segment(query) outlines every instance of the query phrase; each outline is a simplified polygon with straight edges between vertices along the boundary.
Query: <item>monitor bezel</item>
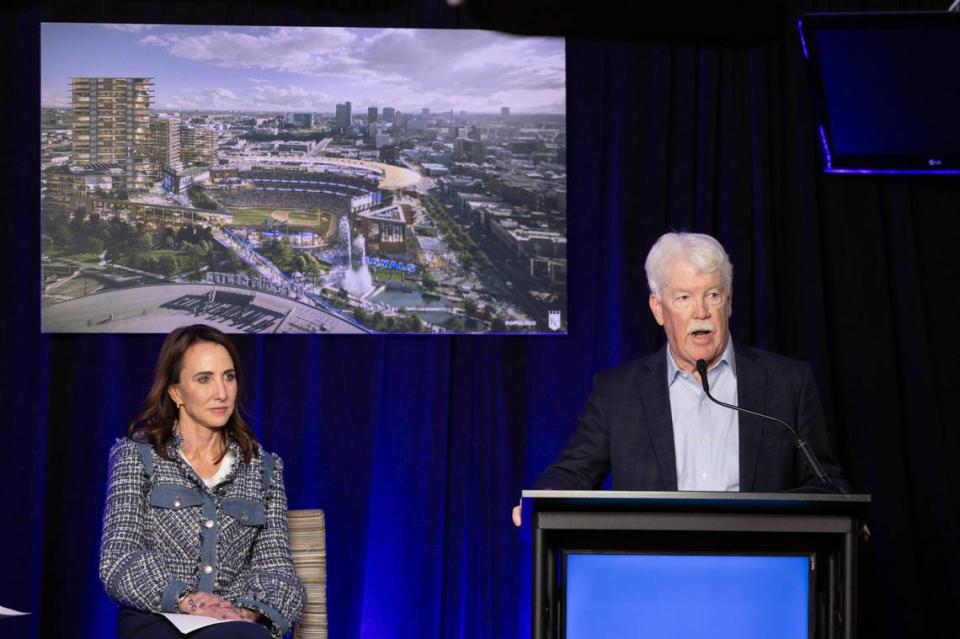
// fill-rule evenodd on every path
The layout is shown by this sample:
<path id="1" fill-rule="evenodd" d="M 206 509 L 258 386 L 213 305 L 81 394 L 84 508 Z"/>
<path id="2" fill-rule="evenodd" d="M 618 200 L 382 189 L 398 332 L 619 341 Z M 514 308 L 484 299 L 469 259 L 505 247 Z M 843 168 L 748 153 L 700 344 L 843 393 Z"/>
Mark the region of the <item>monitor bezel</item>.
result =
<path id="1" fill-rule="evenodd" d="M 816 13 L 805 14 L 797 22 L 800 44 L 808 71 L 815 131 L 823 173 L 831 174 L 926 175 L 960 175 L 960 151 L 935 157 L 925 154 L 838 154 L 834 146 L 823 83 L 822 62 L 814 35 L 817 30 L 847 30 L 868 28 L 893 29 L 948 25 L 955 27 L 960 35 L 960 12 L 923 12 Z"/>

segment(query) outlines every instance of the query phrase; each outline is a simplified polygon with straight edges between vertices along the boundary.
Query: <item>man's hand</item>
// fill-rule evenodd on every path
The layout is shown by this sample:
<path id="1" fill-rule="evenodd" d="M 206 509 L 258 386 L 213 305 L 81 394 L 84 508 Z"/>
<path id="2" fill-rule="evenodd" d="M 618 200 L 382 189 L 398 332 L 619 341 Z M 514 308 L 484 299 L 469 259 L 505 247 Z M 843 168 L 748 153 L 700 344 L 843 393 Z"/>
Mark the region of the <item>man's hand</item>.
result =
<path id="1" fill-rule="evenodd" d="M 520 528 L 522 523 L 521 512 L 522 502 L 515 506 L 512 510 L 512 519 L 514 526 Z"/>

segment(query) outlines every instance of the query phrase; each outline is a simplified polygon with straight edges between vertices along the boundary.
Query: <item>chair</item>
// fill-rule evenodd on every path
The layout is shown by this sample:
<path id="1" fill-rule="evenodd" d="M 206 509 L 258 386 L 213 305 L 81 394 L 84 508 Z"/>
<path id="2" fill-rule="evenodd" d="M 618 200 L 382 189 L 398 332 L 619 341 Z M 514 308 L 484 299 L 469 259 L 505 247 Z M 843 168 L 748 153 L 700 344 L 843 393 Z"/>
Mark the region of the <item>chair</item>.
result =
<path id="1" fill-rule="evenodd" d="M 293 639 L 328 639 L 328 625 L 326 605 L 326 564 L 325 517 L 322 509 L 288 510 L 288 524 L 290 545 L 293 562 L 306 591 L 306 603 L 300 620 L 294 630 Z"/>

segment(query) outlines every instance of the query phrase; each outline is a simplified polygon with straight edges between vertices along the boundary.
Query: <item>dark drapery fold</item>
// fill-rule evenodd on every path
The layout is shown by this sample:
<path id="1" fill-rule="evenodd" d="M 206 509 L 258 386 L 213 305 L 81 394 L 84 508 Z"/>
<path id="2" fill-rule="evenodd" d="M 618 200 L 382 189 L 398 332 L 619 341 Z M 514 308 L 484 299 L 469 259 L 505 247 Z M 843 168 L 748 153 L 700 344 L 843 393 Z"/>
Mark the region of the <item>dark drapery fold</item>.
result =
<path id="1" fill-rule="evenodd" d="M 570 335 L 563 337 L 372 337 L 240 336 L 252 420 L 263 444 L 284 457 L 290 506 L 327 509 L 330 629 L 332 637 L 528 637 L 530 537 L 509 524 L 509 508 L 563 445 L 588 394 L 593 372 L 658 348 L 663 338 L 649 315 L 643 260 L 654 238 L 670 228 L 712 232 L 727 246 L 736 267 L 732 332 L 738 340 L 812 362 L 833 442 L 855 490 L 874 494 L 871 542 L 862 549 L 861 637 L 959 636 L 960 566 L 955 548 L 960 532 L 960 437 L 953 388 L 960 352 L 955 336 L 957 243 L 960 238 L 960 182 L 956 179 L 820 175 L 809 97 L 793 16 L 787 16 L 779 40 L 735 45 L 570 39 L 567 44 Z M 413 26 L 473 26 L 467 13 L 451 13 L 439 3 L 414 2 L 383 11 L 326 13 L 303 6 L 205 4 L 200 15 L 191 7 L 164 4 L 73 8 L 53 4 L 12 9 L 11 36 L 4 41 L 8 91 L 6 149 L 9 203 L 2 214 L 4 295 L 0 389 L 6 410 L 0 480 L 6 579 L 0 580 L 0 603 L 38 613 L 26 620 L 0 622 L 2 636 L 110 636 L 116 612 L 95 579 L 107 451 L 145 394 L 161 336 L 39 336 L 38 288 L 38 21 L 45 18 L 123 21 L 290 23 Z M 811 9 L 943 8 L 944 2 L 838 2 L 802 6 Z"/>

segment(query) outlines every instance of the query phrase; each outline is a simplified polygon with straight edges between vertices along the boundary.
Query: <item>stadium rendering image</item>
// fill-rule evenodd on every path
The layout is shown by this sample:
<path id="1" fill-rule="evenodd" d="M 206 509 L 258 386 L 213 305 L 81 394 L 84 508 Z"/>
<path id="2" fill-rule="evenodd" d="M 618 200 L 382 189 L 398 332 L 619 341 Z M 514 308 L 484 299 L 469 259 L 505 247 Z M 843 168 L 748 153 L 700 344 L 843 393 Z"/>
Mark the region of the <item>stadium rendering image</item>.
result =
<path id="1" fill-rule="evenodd" d="M 355 114 L 350 100 L 311 110 L 167 108 L 162 67 L 144 62 L 144 76 L 69 75 L 69 64 L 51 71 L 64 42 L 91 31 L 124 47 L 139 36 L 135 29 L 46 23 L 43 27 L 44 65 L 42 83 L 61 98 L 42 99 L 42 323 L 44 332 L 166 332 L 185 323 L 205 322 L 230 332 L 329 333 L 550 333 L 566 331 L 566 182 L 563 113 L 512 113 L 506 106 L 487 112 L 369 106 Z M 206 27 L 181 27 L 176 37 L 202 32 Z M 276 34 L 269 28 L 245 28 L 266 38 Z"/>

